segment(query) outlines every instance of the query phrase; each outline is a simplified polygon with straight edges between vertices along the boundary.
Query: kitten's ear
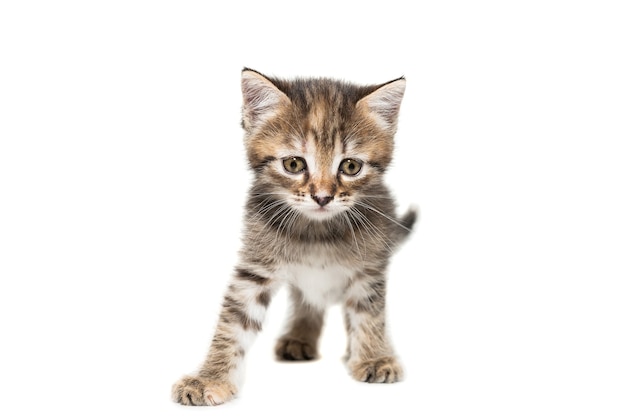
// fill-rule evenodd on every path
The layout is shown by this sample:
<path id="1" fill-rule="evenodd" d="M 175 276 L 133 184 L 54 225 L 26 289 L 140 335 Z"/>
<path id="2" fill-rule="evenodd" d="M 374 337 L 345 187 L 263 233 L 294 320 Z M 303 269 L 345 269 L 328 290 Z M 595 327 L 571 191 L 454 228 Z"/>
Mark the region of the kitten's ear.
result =
<path id="1" fill-rule="evenodd" d="M 257 127 L 270 117 L 275 114 L 280 106 L 291 103 L 289 98 L 272 83 L 268 78 L 253 70 L 246 68 L 242 71 L 243 116 L 242 123 L 246 131 Z"/>
<path id="2" fill-rule="evenodd" d="M 356 107 L 363 107 L 373 116 L 381 127 L 395 132 L 400 105 L 405 91 L 406 80 L 402 76 L 401 78 L 391 81 L 382 85 L 371 93 L 359 100 Z"/>

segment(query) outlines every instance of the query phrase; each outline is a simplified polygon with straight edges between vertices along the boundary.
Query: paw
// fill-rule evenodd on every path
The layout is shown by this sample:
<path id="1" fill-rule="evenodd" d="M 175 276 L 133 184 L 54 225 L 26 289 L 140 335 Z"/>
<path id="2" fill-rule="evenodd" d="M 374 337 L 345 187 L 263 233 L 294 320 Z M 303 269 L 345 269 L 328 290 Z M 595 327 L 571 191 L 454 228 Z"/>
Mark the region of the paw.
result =
<path id="1" fill-rule="evenodd" d="M 375 383 L 392 383 L 400 381 L 402 377 L 402 369 L 394 357 L 384 357 L 376 359 L 356 362 L 348 365 L 354 379 L 362 382 Z"/>
<path id="2" fill-rule="evenodd" d="M 177 402 L 183 405 L 187 405 L 200 406 L 209 405 L 213 406 L 222 404 L 227 401 L 233 398 L 236 393 L 236 388 L 228 382 L 216 381 L 197 377 L 185 376 L 172 387 L 172 399 Z"/>
<path id="3" fill-rule="evenodd" d="M 317 348 L 311 344 L 294 339 L 286 338 L 278 340 L 275 350 L 276 356 L 278 360 L 294 361 L 313 360 L 318 358 Z"/>

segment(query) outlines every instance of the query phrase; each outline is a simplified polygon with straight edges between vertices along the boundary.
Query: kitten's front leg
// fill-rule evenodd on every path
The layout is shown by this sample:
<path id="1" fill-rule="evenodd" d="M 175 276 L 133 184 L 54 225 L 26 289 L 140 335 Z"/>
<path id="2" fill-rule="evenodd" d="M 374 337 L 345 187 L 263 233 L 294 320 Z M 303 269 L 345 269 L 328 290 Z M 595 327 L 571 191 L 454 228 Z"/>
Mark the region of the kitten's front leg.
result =
<path id="1" fill-rule="evenodd" d="M 238 268 L 225 295 L 219 321 L 206 359 L 197 375 L 184 377 L 173 386 L 172 391 L 173 400 L 184 405 L 219 405 L 231 399 L 237 392 L 240 384 L 243 361 L 245 354 L 261 328 L 266 311 L 277 285 L 273 280 L 257 275 L 245 269 Z"/>
<path id="2" fill-rule="evenodd" d="M 346 294 L 345 310 L 348 339 L 347 365 L 352 375 L 356 380 L 364 382 L 391 383 L 399 381 L 402 377 L 402 369 L 394 353 L 388 338 L 385 326 L 385 304 L 386 284 L 384 276 L 364 276 L 356 279 L 349 288 Z"/>

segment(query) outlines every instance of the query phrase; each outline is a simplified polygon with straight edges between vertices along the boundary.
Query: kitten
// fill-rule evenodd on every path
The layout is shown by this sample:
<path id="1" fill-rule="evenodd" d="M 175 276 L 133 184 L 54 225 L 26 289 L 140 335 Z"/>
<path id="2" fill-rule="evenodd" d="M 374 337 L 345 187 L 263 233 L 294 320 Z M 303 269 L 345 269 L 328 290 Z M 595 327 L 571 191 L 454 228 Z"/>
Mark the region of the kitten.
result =
<path id="1" fill-rule="evenodd" d="M 395 203 L 383 181 L 383 175 L 391 160 L 398 113 L 405 88 L 405 78 L 400 78 L 381 85 L 361 86 L 328 79 L 299 79 L 288 81 L 268 77 L 248 68 L 242 71 L 243 112 L 242 123 L 248 160 L 255 177 L 247 201 L 244 228 L 244 242 L 239 261 L 225 295 L 219 321 L 206 359 L 197 375 L 184 377 L 173 386 L 173 400 L 186 405 L 218 405 L 233 398 L 239 388 L 244 357 L 256 335 L 261 329 L 266 310 L 273 295 L 282 284 L 287 284 L 291 293 L 292 311 L 285 334 L 279 338 L 275 351 L 279 360 L 315 360 L 326 307 L 335 302 L 343 303 L 348 340 L 346 363 L 351 374 L 357 381 L 387 383 L 400 381 L 402 371 L 386 334 L 385 322 L 386 269 L 394 249 L 409 235 L 417 214 L 413 209 L 398 219 L 395 214 Z"/>

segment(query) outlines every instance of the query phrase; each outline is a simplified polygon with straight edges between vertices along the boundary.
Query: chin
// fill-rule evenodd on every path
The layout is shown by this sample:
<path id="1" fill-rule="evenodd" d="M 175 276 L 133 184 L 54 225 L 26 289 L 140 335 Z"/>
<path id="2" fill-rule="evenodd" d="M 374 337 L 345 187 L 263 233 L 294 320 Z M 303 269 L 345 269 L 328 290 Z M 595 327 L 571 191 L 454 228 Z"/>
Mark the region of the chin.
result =
<path id="1" fill-rule="evenodd" d="M 310 220 L 322 222 L 334 218 L 344 210 L 333 210 L 325 208 L 317 208 L 315 209 L 311 209 L 303 210 L 302 213 Z"/>

